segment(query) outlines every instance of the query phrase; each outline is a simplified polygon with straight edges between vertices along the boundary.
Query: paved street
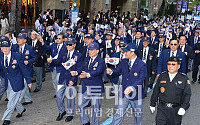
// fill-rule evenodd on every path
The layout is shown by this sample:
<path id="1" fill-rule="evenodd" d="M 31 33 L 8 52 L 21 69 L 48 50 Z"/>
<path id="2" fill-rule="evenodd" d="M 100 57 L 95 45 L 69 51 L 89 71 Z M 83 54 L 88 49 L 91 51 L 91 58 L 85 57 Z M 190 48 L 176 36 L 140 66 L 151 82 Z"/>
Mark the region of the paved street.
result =
<path id="1" fill-rule="evenodd" d="M 56 99 L 52 97 L 54 96 L 54 91 L 53 86 L 51 82 L 51 78 L 50 73 L 47 73 L 46 81 L 43 83 L 43 87 L 41 91 L 37 93 L 31 93 L 33 98 L 33 104 L 24 107 L 28 110 L 22 115 L 24 116 L 18 119 L 14 117 L 17 115 L 17 112 L 15 111 L 11 119 L 11 124 L 16 125 L 64 125 L 62 124 L 69 125 L 81 125 L 80 121 L 79 116 L 80 115 L 76 114 L 73 121 L 68 123 L 65 122 L 64 119 L 60 121 L 55 120 L 58 114 L 58 112 L 56 104 Z M 200 125 L 200 106 L 199 108 L 200 101 L 200 97 L 199 99 L 200 93 L 200 84 L 196 83 L 191 85 L 192 87 L 192 91 L 191 106 L 184 117 L 183 118 L 183 125 Z M 152 93 L 151 91 L 146 99 L 145 97 L 144 104 L 144 111 L 143 124 L 146 125 L 154 125 L 155 114 L 151 115 L 149 108 L 149 104 L 150 96 Z M 108 110 L 114 108 L 114 99 L 108 100 L 104 99 L 102 102 L 102 107 L 103 111 L 101 119 L 100 118 L 100 123 L 102 123 L 107 119 L 108 119 L 112 112 L 112 110 Z M 129 125 L 133 124 L 133 115 L 128 114 L 123 121 L 122 125 Z M 6 109 L 6 105 L 8 103 L 4 101 L 5 97 L 5 95 L 2 100 L 1 102 L 0 100 L 0 116 L 2 119 L 2 115 Z M 190 78 L 191 74 L 190 72 L 189 76 Z M 2 124 L 2 121 L 0 121 L 0 124 Z M 34 84 L 33 89 L 35 85 L 36 84 Z M 107 84 L 105 85 L 109 85 L 111 84 Z"/>

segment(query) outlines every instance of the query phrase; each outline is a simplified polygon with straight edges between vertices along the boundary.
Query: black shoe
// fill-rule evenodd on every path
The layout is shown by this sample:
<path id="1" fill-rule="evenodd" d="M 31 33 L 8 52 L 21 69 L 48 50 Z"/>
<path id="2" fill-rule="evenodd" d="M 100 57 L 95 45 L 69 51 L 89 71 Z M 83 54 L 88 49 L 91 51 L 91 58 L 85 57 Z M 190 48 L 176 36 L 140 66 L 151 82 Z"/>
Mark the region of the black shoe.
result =
<path id="1" fill-rule="evenodd" d="M 21 104 L 24 105 L 32 104 L 32 100 L 31 102 L 25 102 Z"/>
<path id="2" fill-rule="evenodd" d="M 59 113 L 58 118 L 57 116 L 56 121 L 60 121 L 63 117 L 65 114 L 66 116 L 66 111 L 62 112 L 64 113 Z"/>
<path id="3" fill-rule="evenodd" d="M 91 103 L 90 101 L 86 107 L 91 107 Z"/>
<path id="4" fill-rule="evenodd" d="M 110 93 L 110 96 L 115 96 L 115 93 Z"/>
<path id="5" fill-rule="evenodd" d="M 56 95 L 54 95 L 54 98 L 56 98 Z"/>
<path id="6" fill-rule="evenodd" d="M 193 85 L 196 81 L 194 80 L 192 80 Z"/>
<path id="7" fill-rule="evenodd" d="M 153 88 L 153 84 L 149 84 L 149 88 L 152 89 Z"/>
<path id="8" fill-rule="evenodd" d="M 35 80 L 32 80 L 32 83 L 36 82 L 36 78 Z"/>
<path id="9" fill-rule="evenodd" d="M 40 90 L 36 88 L 33 92 L 39 92 Z"/>
<path id="10" fill-rule="evenodd" d="M 5 100 L 5 101 L 9 101 L 7 97 Z"/>
<path id="11" fill-rule="evenodd" d="M 43 79 L 42 82 L 45 82 L 45 79 Z"/>
<path id="12" fill-rule="evenodd" d="M 104 81 L 104 84 L 109 83 L 109 81 Z"/>
<path id="13" fill-rule="evenodd" d="M 15 117 L 18 118 L 22 117 L 23 114 L 26 110 L 25 108 L 22 112 L 22 113 L 17 113 L 19 114 Z"/>
<path id="14" fill-rule="evenodd" d="M 90 122 L 89 122 L 85 124 L 82 125 L 90 125 Z"/>
<path id="15" fill-rule="evenodd" d="M 73 118 L 73 116 L 67 116 L 67 119 L 66 117 L 65 122 L 70 122 Z"/>
<path id="16" fill-rule="evenodd" d="M 3 124 L 1 125 L 9 125 L 10 124 L 10 120 L 4 120 Z"/>

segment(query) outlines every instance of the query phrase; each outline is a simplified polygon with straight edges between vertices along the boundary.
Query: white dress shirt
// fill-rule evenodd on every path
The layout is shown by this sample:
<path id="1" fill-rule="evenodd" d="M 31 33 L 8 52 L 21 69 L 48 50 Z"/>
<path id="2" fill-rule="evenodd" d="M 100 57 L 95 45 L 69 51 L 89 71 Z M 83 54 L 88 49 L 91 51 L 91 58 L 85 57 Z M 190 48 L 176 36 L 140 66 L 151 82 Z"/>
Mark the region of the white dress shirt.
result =
<path id="1" fill-rule="evenodd" d="M 23 46 L 19 46 L 19 49 L 20 49 L 20 47 L 22 48 L 22 53 L 24 52 L 25 43 Z M 20 51 L 20 50 L 19 51 Z"/>
<path id="2" fill-rule="evenodd" d="M 37 38 L 36 40 L 32 40 L 32 46 L 35 47 L 37 43 Z M 33 45 L 33 43 L 34 43 L 34 44 Z"/>
<path id="3" fill-rule="evenodd" d="M 70 51 L 68 51 L 69 55 L 69 59 L 71 59 L 74 52 L 74 50 Z"/>
<path id="4" fill-rule="evenodd" d="M 145 64 L 146 63 L 148 55 L 149 48 L 148 45 L 145 49 L 145 47 L 143 47 L 143 55 L 142 60 Z M 146 49 L 146 55 L 145 60 L 143 60 L 144 58 L 143 59 L 145 50 Z"/>
<path id="5" fill-rule="evenodd" d="M 10 62 L 11 56 L 11 52 L 7 55 L 4 54 L 4 66 L 6 66 L 6 55 L 8 58 L 8 67 Z"/>
<path id="6" fill-rule="evenodd" d="M 180 45 L 180 49 L 181 47 L 182 46 L 182 47 L 181 51 L 184 52 L 185 46 L 185 45 Z"/>
<path id="7" fill-rule="evenodd" d="M 177 73 L 177 72 L 173 74 L 172 74 L 168 72 L 170 80 L 171 83 L 172 81 L 176 75 Z"/>
<path id="8" fill-rule="evenodd" d="M 60 43 L 62 44 L 57 44 L 57 48 L 58 46 L 59 45 L 58 52 L 59 54 L 59 52 L 62 47 L 63 43 Z"/>
<path id="9" fill-rule="evenodd" d="M 159 43 L 158 52 L 157 58 L 158 57 L 160 57 L 161 53 L 161 49 L 159 48 L 163 48 L 163 44 L 165 43 Z"/>
<path id="10" fill-rule="evenodd" d="M 175 58 L 177 54 L 177 49 L 176 51 L 173 51 L 174 53 Z M 172 57 L 172 49 L 170 52 L 170 57 Z"/>

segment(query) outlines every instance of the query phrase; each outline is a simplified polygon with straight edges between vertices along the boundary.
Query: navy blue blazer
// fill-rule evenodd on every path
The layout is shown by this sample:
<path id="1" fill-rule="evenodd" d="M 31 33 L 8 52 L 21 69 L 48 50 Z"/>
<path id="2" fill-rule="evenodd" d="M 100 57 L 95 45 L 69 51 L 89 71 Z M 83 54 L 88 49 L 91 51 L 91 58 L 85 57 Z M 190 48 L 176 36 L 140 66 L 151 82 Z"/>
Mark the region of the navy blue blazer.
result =
<path id="1" fill-rule="evenodd" d="M 161 54 L 161 55 L 158 61 L 157 72 L 157 74 L 161 74 L 162 72 L 167 71 L 167 61 L 170 56 L 170 53 L 171 49 L 165 49 Z M 186 57 L 184 53 L 179 50 L 177 50 L 177 54 L 176 57 L 178 57 L 181 61 L 181 65 L 179 71 L 180 72 L 186 74 Z"/>
<path id="2" fill-rule="evenodd" d="M 130 99 L 132 101 L 140 99 L 138 96 L 141 95 L 142 100 L 144 97 L 143 87 L 142 86 L 146 76 L 146 65 L 142 60 L 137 57 L 130 71 L 128 73 L 128 59 L 124 59 L 122 60 L 117 68 L 113 70 L 112 76 L 114 76 L 122 74 L 122 84 L 121 82 L 122 87 L 122 91 L 120 90 L 119 96 L 122 97 L 120 96 L 124 97 L 124 92 L 127 87 L 132 87 L 136 89 L 137 90 L 133 90 L 136 92 L 136 96 L 134 98 Z M 133 93 L 130 93 L 129 96 L 131 98 Z M 141 92 L 141 94 L 138 93 Z M 139 86 L 141 87 L 138 87 Z"/>
<path id="3" fill-rule="evenodd" d="M 51 50 L 51 55 L 53 59 L 57 54 L 58 52 L 57 46 L 58 44 L 57 43 L 53 43 L 51 46 L 44 44 L 43 47 L 45 50 Z M 52 72 L 54 67 L 56 67 L 56 72 L 59 73 L 61 72 L 62 66 L 60 65 L 56 65 L 52 63 L 50 63 L 50 71 Z M 66 52 L 67 50 L 66 46 L 63 42 L 63 44 L 59 52 L 58 57 L 58 59 L 61 55 L 61 54 Z"/>
<path id="4" fill-rule="evenodd" d="M 28 61 L 29 62 L 28 65 L 25 65 L 27 68 L 29 72 L 30 76 L 32 76 L 33 67 L 33 63 L 37 60 L 37 55 L 35 51 L 34 47 L 31 46 L 27 44 L 25 44 L 24 50 L 21 56 L 22 61 L 25 62 L 23 61 Z M 17 44 L 13 45 L 13 52 L 19 53 L 19 46 L 20 45 Z"/>
<path id="5" fill-rule="evenodd" d="M 157 67 L 156 66 L 156 56 L 155 52 L 153 48 L 149 47 L 149 51 L 148 52 L 146 65 L 147 67 L 147 73 L 150 78 L 152 76 L 152 72 L 155 72 Z M 139 47 L 141 48 L 138 48 L 137 52 L 137 56 L 142 60 L 143 56 L 143 47 Z"/>
<path id="6" fill-rule="evenodd" d="M 84 71 L 90 74 L 91 77 L 90 78 L 86 78 L 82 79 L 82 93 L 86 92 L 84 91 L 90 91 L 88 90 L 87 90 L 87 86 L 90 87 L 94 86 L 98 86 L 98 88 L 97 92 L 93 92 L 96 93 L 104 93 L 105 89 L 104 90 L 103 75 L 105 68 L 105 61 L 99 56 L 97 56 L 89 68 L 88 67 L 90 61 L 90 57 L 86 57 L 82 65 L 82 71 Z M 96 88 L 92 88 L 93 90 Z"/>
<path id="7" fill-rule="evenodd" d="M 155 36 L 154 41 L 152 41 L 152 37 L 150 37 L 152 36 L 148 37 L 148 39 L 150 42 L 149 46 L 153 48 L 154 48 L 154 47 L 156 43 L 159 43 L 159 40 L 157 36 Z"/>
<path id="8" fill-rule="evenodd" d="M 21 55 L 17 53 L 11 51 L 11 56 L 8 68 L 6 69 L 4 65 L 4 54 L 1 53 L 0 58 L 0 70 L 3 70 L 5 75 L 5 86 L 6 90 L 8 86 L 8 81 L 9 79 L 12 88 L 14 92 L 17 92 L 24 89 L 24 77 L 26 81 L 29 85 L 31 82 L 31 77 L 28 72 L 29 72 L 27 68 L 24 64 L 23 60 L 21 60 Z"/>
<path id="9" fill-rule="evenodd" d="M 195 46 L 194 41 L 194 36 L 191 36 L 188 40 L 188 45 L 192 47 L 193 48 Z M 198 37 L 197 44 L 200 40 L 200 37 Z"/>
<path id="10" fill-rule="evenodd" d="M 142 47 L 143 45 L 143 39 L 140 39 L 140 42 L 138 47 Z M 137 39 L 133 40 L 133 43 L 136 44 L 136 40 Z"/>
<path id="11" fill-rule="evenodd" d="M 74 59 L 76 63 L 76 64 L 69 68 L 71 69 L 67 70 L 66 70 L 62 64 L 63 63 L 67 62 L 69 59 L 67 58 L 68 52 L 68 51 L 64 53 L 57 59 L 52 61 L 52 62 L 54 65 L 58 65 L 62 67 L 61 68 L 59 80 L 58 84 L 62 85 L 65 84 L 68 86 L 69 82 L 69 81 L 73 81 L 74 83 L 73 87 L 74 86 L 78 85 L 77 84 L 77 76 L 81 73 L 82 59 L 83 61 L 82 56 L 82 54 L 78 52 L 75 49 L 72 55 L 71 59 Z M 71 76 L 70 71 L 77 71 L 78 73 L 78 75 L 76 76 Z"/>

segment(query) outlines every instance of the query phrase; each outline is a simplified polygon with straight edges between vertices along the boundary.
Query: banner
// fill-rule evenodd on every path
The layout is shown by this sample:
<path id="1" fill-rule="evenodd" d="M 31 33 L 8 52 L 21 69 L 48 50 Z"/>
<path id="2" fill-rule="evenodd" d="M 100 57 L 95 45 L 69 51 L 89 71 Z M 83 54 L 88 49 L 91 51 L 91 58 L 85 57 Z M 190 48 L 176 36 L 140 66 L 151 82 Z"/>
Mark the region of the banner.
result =
<path id="1" fill-rule="evenodd" d="M 183 1 L 182 4 L 182 13 L 186 13 L 185 12 L 187 9 L 187 1 Z"/>
<path id="2" fill-rule="evenodd" d="M 177 9 L 179 13 L 181 12 L 181 8 L 182 2 L 181 0 L 178 1 Z"/>
<path id="3" fill-rule="evenodd" d="M 195 21 L 200 21 L 200 16 L 199 15 L 195 15 L 194 18 Z"/>
<path id="4" fill-rule="evenodd" d="M 79 18 L 78 19 L 78 14 L 79 10 L 75 8 L 71 8 L 71 15 L 70 16 L 71 22 L 73 22 L 77 23 L 77 22 Z"/>

